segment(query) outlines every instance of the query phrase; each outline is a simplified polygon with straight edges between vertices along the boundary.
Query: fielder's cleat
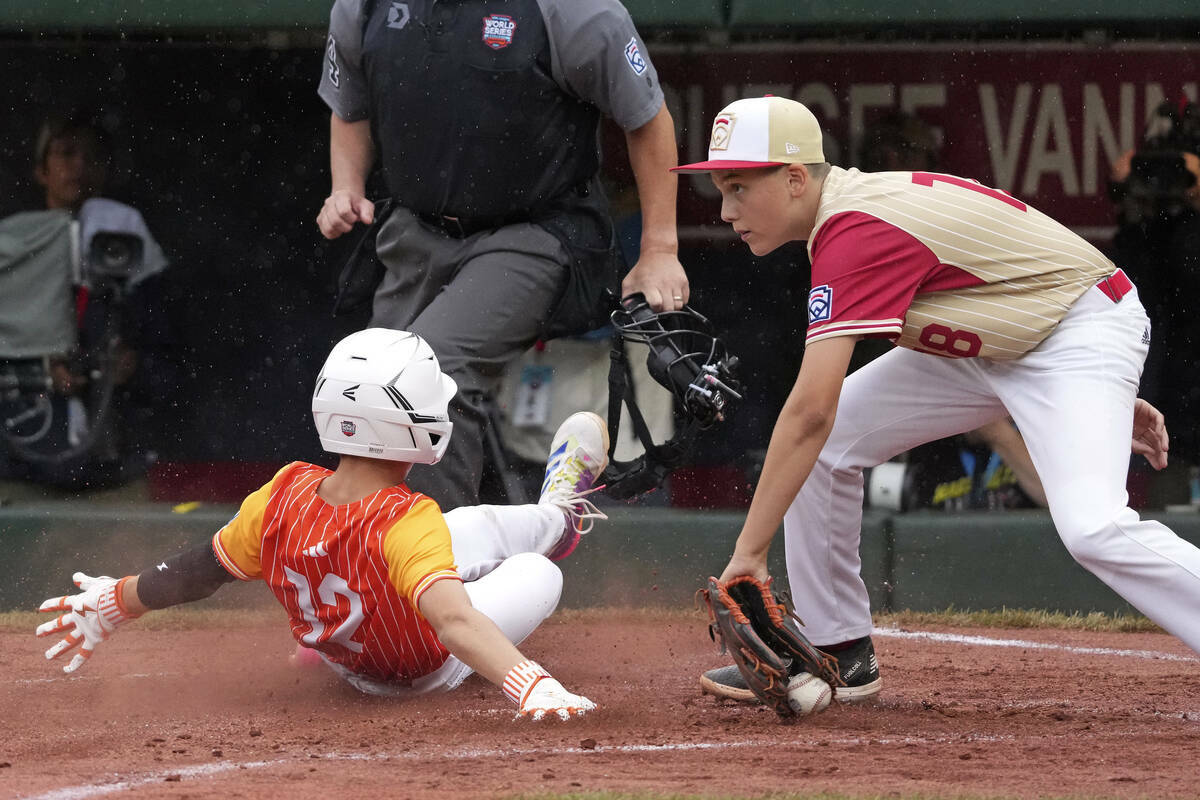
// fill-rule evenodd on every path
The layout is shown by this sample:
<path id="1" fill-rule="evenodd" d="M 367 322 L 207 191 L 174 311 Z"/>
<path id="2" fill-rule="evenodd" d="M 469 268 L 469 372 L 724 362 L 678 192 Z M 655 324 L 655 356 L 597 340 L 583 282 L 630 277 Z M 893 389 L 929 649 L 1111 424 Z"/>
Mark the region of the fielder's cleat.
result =
<path id="1" fill-rule="evenodd" d="M 560 560 L 573 552 L 581 536 L 590 531 L 595 520 L 608 518 L 586 496 L 599 488 L 592 486 L 608 464 L 609 438 L 606 423 L 600 416 L 591 412 L 578 412 L 568 417 L 559 427 L 552 441 L 539 503 L 556 505 L 565 515 L 564 533 L 547 554 L 551 560 Z"/>
<path id="2" fill-rule="evenodd" d="M 700 678 L 702 693 L 711 695 L 715 697 L 743 702 L 758 702 L 757 698 L 748 687 L 736 665 L 729 665 L 724 667 L 716 668 L 703 673 Z"/>
<path id="3" fill-rule="evenodd" d="M 867 636 L 836 652 L 822 651 L 836 659 L 839 667 L 839 673 L 845 685 L 836 688 L 835 697 L 838 701 L 854 703 L 874 699 L 881 689 L 881 680 L 871 637 Z M 707 671 L 700 676 L 701 692 L 721 698 L 744 702 L 758 702 L 736 666 L 730 665 Z"/>
<path id="4" fill-rule="evenodd" d="M 837 687 L 835 694 L 836 699 L 843 702 L 861 702 L 874 699 L 881 689 L 881 680 L 876 656 L 870 635 L 859 639 L 848 646 L 835 652 L 823 651 L 837 659 L 840 676 L 845 685 Z"/>

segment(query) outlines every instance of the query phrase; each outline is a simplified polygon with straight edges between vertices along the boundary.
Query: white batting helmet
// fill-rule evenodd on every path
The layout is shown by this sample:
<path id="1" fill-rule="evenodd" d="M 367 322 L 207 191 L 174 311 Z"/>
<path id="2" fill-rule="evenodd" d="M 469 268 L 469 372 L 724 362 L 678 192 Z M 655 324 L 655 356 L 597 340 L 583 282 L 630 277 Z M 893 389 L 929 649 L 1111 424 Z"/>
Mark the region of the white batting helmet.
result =
<path id="1" fill-rule="evenodd" d="M 442 372 L 431 347 L 415 333 L 373 327 L 347 336 L 332 349 L 318 378 L 312 401 L 312 413 L 324 451 L 374 458 L 435 465 L 444 455 L 453 429 L 449 420 L 446 408 L 458 389 L 454 381 Z"/>

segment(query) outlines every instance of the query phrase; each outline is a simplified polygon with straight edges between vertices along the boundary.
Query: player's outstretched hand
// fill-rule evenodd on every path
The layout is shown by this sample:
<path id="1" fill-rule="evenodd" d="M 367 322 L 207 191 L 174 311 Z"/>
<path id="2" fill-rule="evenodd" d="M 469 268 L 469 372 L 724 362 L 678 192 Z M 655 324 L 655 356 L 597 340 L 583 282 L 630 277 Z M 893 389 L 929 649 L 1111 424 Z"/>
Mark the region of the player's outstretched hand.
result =
<path id="1" fill-rule="evenodd" d="M 534 720 L 540 720 L 549 715 L 554 715 L 563 720 L 567 720 L 574 716 L 580 716 L 596 708 L 596 704 L 585 697 L 568 692 L 556 679 L 544 677 L 533 686 L 520 706 L 519 717 L 530 717 Z"/>
<path id="2" fill-rule="evenodd" d="M 1154 469 L 1160 470 L 1166 467 L 1168 462 L 1169 439 L 1163 414 L 1145 400 L 1138 398 L 1135 402 L 1132 436 L 1132 453 L 1144 455 Z"/>
<path id="3" fill-rule="evenodd" d="M 36 633 L 39 637 L 63 635 L 62 639 L 45 652 L 46 659 L 53 659 L 83 644 L 62 671 L 72 673 L 84 664 L 99 643 L 109 637 L 117 627 L 136 617 L 127 613 L 121 602 L 121 590 L 124 579 L 119 580 L 106 576 L 92 577 L 78 571 L 73 576 L 74 584 L 83 591 L 79 594 L 47 599 L 38 610 L 44 612 L 63 612 L 55 619 L 37 626 Z"/>

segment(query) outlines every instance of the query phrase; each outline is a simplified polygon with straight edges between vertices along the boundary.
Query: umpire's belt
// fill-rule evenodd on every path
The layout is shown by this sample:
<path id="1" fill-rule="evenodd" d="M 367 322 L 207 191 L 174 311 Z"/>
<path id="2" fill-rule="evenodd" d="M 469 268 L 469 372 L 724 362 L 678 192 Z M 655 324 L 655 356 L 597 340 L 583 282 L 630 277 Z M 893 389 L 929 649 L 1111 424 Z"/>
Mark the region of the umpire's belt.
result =
<path id="1" fill-rule="evenodd" d="M 1121 269 L 1117 269 L 1111 276 L 1100 281 L 1096 286 L 1115 303 L 1121 300 L 1128 292 L 1134 288 L 1131 281 Z"/>
<path id="2" fill-rule="evenodd" d="M 461 217 L 450 216 L 434 213 L 416 212 L 418 219 L 428 226 L 439 230 L 452 238 L 461 239 L 483 231 L 493 230 L 510 225 L 529 221 L 530 217 L 528 213 L 522 212 L 504 215 Z"/>

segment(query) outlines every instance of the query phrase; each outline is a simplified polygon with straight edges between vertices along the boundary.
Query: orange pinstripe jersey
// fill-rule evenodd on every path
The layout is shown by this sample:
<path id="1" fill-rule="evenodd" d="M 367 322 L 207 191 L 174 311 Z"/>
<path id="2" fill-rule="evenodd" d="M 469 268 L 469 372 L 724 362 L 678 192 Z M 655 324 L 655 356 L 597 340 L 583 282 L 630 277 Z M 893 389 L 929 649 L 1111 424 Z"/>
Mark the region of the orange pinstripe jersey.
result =
<path id="1" fill-rule="evenodd" d="M 319 466 L 295 461 L 282 469 L 272 481 L 247 497 L 237 515 L 212 538 L 216 556 L 230 573 L 241 580 L 264 579 L 288 613 L 294 637 L 302 644 L 319 650 L 328 659 L 376 680 L 405 682 L 433 671 L 444 663 L 449 654 L 416 608 L 423 592 L 440 579 L 459 579 L 454 563 L 449 531 L 436 502 L 401 485 L 384 489 L 351 504 L 331 506 L 317 495 L 317 488 L 332 472 Z"/>

